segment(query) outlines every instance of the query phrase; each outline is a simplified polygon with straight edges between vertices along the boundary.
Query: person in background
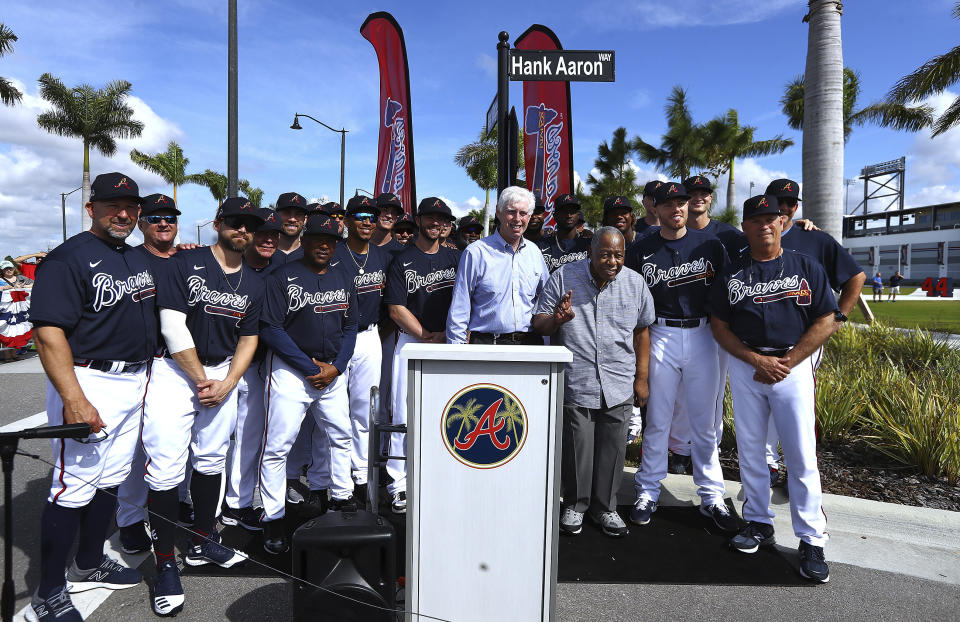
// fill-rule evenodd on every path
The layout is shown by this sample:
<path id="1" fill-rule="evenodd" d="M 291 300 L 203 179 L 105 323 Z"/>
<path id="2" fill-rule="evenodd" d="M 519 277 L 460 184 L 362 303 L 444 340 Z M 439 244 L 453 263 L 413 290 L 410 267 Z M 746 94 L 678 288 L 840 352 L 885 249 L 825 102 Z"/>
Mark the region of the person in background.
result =
<path id="1" fill-rule="evenodd" d="M 878 302 L 882 301 L 883 285 L 883 281 L 881 272 L 877 272 L 872 280 L 873 296 L 873 301 Z"/>
<path id="2" fill-rule="evenodd" d="M 527 228 L 524 233 L 525 238 L 535 243 L 539 243 L 545 234 L 543 230 L 545 219 L 545 207 L 542 199 L 536 196 L 534 210 L 530 217 Z"/>
<path id="3" fill-rule="evenodd" d="M 3 278 L 0 282 L 0 291 L 8 289 L 24 289 L 31 288 L 33 284 L 33 280 L 22 274 L 17 274 L 14 263 L 5 259 L 0 264 L 0 278 Z"/>
<path id="4" fill-rule="evenodd" d="M 394 226 L 392 233 L 393 238 L 400 244 L 405 246 L 414 238 L 416 231 L 416 226 L 409 215 L 403 214 L 397 221 Z"/>
<path id="5" fill-rule="evenodd" d="M 35 280 L 36 270 L 42 259 L 46 257 L 47 253 L 43 251 L 16 257 L 12 259 L 12 262 L 20 273 L 30 279 Z M 35 259 L 35 262 L 29 262 L 30 259 Z"/>
<path id="6" fill-rule="evenodd" d="M 481 238 L 482 232 L 482 225 L 475 217 L 468 215 L 460 219 L 458 226 L 457 246 L 459 250 L 462 250 L 472 243 L 477 241 Z"/>
<path id="7" fill-rule="evenodd" d="M 656 180 L 645 183 L 642 199 L 642 203 L 645 213 L 644 218 L 637 220 L 634 226 L 635 231 L 641 238 L 650 227 L 659 226 L 659 220 L 656 214 L 653 210 L 655 192 L 663 182 Z"/>
<path id="8" fill-rule="evenodd" d="M 897 270 L 894 275 L 891 276 L 889 280 L 889 292 L 887 301 L 896 301 L 896 295 L 900 293 L 900 284 L 904 279 L 903 275 Z"/>

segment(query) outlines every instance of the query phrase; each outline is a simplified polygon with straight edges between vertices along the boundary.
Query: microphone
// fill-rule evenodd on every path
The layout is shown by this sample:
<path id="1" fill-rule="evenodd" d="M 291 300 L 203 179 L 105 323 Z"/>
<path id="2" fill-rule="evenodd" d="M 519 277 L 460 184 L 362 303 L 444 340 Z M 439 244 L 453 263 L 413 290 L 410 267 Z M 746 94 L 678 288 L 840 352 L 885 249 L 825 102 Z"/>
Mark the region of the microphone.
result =
<path id="1" fill-rule="evenodd" d="M 85 438 L 90 435 L 91 431 L 90 425 L 85 423 L 31 428 L 18 431 L 0 433 L 0 438 L 16 438 L 23 439 L 46 438 Z"/>

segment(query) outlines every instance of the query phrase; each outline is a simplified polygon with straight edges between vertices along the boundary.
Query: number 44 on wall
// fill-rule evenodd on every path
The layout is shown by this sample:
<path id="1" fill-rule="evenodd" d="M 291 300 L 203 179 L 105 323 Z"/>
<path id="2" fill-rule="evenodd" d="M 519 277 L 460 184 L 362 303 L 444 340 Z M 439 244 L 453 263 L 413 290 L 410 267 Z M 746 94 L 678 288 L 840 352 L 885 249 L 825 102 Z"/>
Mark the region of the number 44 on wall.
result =
<path id="1" fill-rule="evenodd" d="M 922 284 L 921 289 L 926 292 L 927 297 L 953 297 L 953 287 L 952 278 L 942 277 L 935 281 L 933 277 L 927 277 Z"/>

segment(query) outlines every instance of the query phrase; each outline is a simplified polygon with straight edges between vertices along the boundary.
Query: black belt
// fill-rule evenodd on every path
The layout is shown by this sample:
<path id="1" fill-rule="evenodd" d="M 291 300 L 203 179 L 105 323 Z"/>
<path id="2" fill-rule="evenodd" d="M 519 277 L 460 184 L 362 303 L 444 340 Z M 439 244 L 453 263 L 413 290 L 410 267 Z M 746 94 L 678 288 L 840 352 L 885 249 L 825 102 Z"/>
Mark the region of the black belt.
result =
<path id="1" fill-rule="evenodd" d="M 80 367 L 84 367 L 107 373 L 136 373 L 145 368 L 148 363 L 145 361 L 133 362 L 106 360 L 82 359 L 74 359 L 74 365 Z"/>
<path id="2" fill-rule="evenodd" d="M 660 324 L 659 320 L 662 320 L 662 324 L 669 327 L 682 328 L 695 328 L 700 327 L 705 318 L 687 318 L 683 319 L 661 318 L 657 318 Z M 709 317 L 707 317 L 704 323 L 709 323 Z"/>
<path id="3" fill-rule="evenodd" d="M 499 342 L 510 342 L 519 343 L 528 339 L 532 336 L 537 336 L 536 333 L 530 332 L 516 332 L 500 334 L 496 334 L 472 331 L 470 336 L 485 339 L 490 339 L 495 344 Z"/>
<path id="4" fill-rule="evenodd" d="M 789 351 L 793 349 L 793 346 L 778 348 L 760 348 L 746 344 L 752 351 L 765 356 L 772 356 L 780 358 L 786 355 Z"/>
<path id="5" fill-rule="evenodd" d="M 229 357 L 226 356 L 222 357 L 203 357 L 198 355 L 198 358 L 202 365 L 210 367 L 219 365 L 228 359 Z M 168 352 L 164 351 L 162 355 L 164 357 L 172 359 L 172 355 Z"/>

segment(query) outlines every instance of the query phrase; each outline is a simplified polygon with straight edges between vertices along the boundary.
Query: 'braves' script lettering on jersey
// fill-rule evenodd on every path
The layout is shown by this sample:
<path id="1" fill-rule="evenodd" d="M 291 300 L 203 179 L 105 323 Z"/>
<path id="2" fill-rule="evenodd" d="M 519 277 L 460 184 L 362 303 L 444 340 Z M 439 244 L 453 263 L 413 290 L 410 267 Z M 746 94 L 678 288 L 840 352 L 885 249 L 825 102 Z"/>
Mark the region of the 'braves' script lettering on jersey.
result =
<path id="1" fill-rule="evenodd" d="M 196 275 L 192 275 L 187 279 L 188 293 L 187 305 L 193 306 L 198 302 L 203 302 L 218 305 L 227 306 L 242 311 L 246 310 L 248 299 L 247 295 L 240 295 L 229 292 L 221 292 L 207 288 L 205 284 L 205 279 Z"/>
<path id="2" fill-rule="evenodd" d="M 155 291 L 153 279 L 149 271 L 143 271 L 124 280 L 117 280 L 112 275 L 100 272 L 94 275 L 91 282 L 95 292 L 94 296 L 93 309 L 98 312 L 103 308 L 113 306 L 126 295 L 132 295 L 136 301 L 152 296 Z"/>
<path id="3" fill-rule="evenodd" d="M 546 252 L 544 252 L 544 258 L 550 271 L 552 272 L 565 264 L 574 262 L 586 259 L 588 255 L 587 251 L 571 253 L 558 257 L 554 257 Z"/>
<path id="4" fill-rule="evenodd" d="M 378 270 L 373 272 L 369 272 L 362 274 L 357 274 L 354 278 L 354 284 L 360 293 L 364 293 L 364 291 L 372 291 L 375 289 L 380 289 L 380 287 L 369 287 L 372 285 L 381 285 L 385 280 L 385 272 L 382 270 Z"/>
<path id="5" fill-rule="evenodd" d="M 675 287 L 702 279 L 708 284 L 713 276 L 714 270 L 711 262 L 701 257 L 691 262 L 687 262 L 664 270 L 654 263 L 644 263 L 641 268 L 641 273 L 644 277 L 649 287 L 653 287 L 663 281 L 667 282 L 668 287 Z"/>
<path id="6" fill-rule="evenodd" d="M 419 275 L 415 270 L 409 270 L 405 271 L 405 276 L 408 293 L 413 293 L 422 287 L 426 286 L 428 291 L 433 291 L 447 287 L 452 287 L 456 276 L 456 267 L 451 267 L 431 272 L 425 275 Z"/>
<path id="7" fill-rule="evenodd" d="M 749 284 L 737 279 L 732 279 L 727 283 L 729 304 L 735 305 L 749 296 L 754 298 L 753 302 L 759 304 L 773 302 L 788 297 L 795 297 L 798 305 L 809 305 L 811 292 L 806 280 L 795 274 L 790 276 L 753 284 Z"/>
<path id="8" fill-rule="evenodd" d="M 344 303 L 348 302 L 348 292 L 344 289 L 315 292 L 305 292 L 301 286 L 294 284 L 290 284 L 287 289 L 288 299 L 288 311 L 297 311 L 309 304 L 319 306 L 327 305 L 333 303 Z"/>

